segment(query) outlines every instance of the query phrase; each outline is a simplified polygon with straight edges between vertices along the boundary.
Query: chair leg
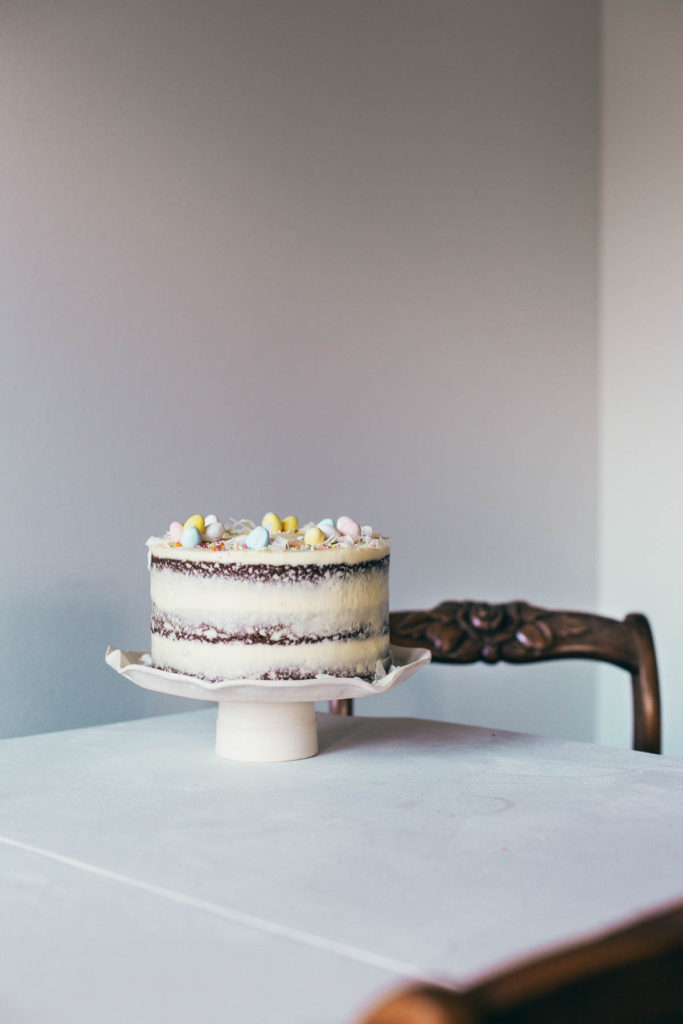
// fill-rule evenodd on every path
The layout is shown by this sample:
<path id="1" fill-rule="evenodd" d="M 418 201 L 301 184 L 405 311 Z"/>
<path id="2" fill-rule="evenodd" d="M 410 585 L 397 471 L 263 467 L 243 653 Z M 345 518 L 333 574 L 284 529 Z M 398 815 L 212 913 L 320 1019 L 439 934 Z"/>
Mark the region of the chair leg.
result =
<path id="1" fill-rule="evenodd" d="M 661 753 L 661 708 L 657 666 L 652 633 L 647 619 L 642 614 L 632 613 L 626 617 L 625 621 L 634 631 L 638 661 L 637 669 L 632 674 L 632 685 L 634 716 L 634 731 L 633 746 L 635 750 L 657 754 Z"/>
<path id="2" fill-rule="evenodd" d="M 331 713 L 344 716 L 353 716 L 353 699 L 340 699 L 338 700 L 329 701 L 329 708 Z"/>

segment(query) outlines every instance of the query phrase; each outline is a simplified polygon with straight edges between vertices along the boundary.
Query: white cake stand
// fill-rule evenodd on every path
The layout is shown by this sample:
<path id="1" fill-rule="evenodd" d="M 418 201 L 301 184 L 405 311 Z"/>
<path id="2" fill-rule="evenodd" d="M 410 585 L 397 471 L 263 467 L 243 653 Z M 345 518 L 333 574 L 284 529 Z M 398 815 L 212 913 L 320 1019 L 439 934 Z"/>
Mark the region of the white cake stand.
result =
<path id="1" fill-rule="evenodd" d="M 260 762 L 277 762 L 311 757 L 318 753 L 317 727 L 314 710 L 314 702 L 363 697 L 383 693 L 403 682 L 431 660 L 428 650 L 391 646 L 392 668 L 384 674 L 379 666 L 376 681 L 368 682 L 358 678 L 341 679 L 330 675 L 304 680 L 223 680 L 212 682 L 152 667 L 150 655 L 144 652 L 123 651 L 108 647 L 105 657 L 107 664 L 131 682 L 148 690 L 194 699 L 218 702 L 216 754 L 229 760 Z"/>

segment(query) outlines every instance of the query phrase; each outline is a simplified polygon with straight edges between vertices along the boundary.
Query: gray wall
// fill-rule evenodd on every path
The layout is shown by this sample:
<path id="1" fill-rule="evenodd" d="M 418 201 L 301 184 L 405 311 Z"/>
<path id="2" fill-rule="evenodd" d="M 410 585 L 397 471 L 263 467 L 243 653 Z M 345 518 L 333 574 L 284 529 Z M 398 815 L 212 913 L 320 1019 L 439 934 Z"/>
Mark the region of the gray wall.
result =
<path id="1" fill-rule="evenodd" d="M 563 0 L 473 2 L 136 2 L 4 0 L 0 59 L 2 252 L 0 295 L 4 346 L 3 645 L 0 729 L 4 735 L 83 725 L 187 706 L 134 689 L 102 663 L 106 644 L 142 649 L 149 644 L 145 537 L 194 511 L 259 518 L 268 509 L 315 518 L 347 511 L 393 536 L 393 607 L 428 605 L 446 597 L 525 598 L 553 605 L 596 606 L 598 4 Z M 425 671 L 405 688 L 362 706 L 363 713 L 412 713 L 583 737 L 593 735 L 592 672 L 565 665 L 555 669 Z"/>
<path id="2" fill-rule="evenodd" d="M 661 678 L 665 753 L 683 756 L 683 597 L 680 589 L 683 566 L 683 414 L 681 391 L 683 371 L 683 3 L 606 2 L 604 9 L 602 265 L 600 543 L 600 604 L 606 611 L 619 614 L 638 608 L 646 611 L 653 625 Z M 598 735 L 602 742 L 619 743 L 629 728 L 624 708 L 612 700 L 613 671 L 604 670 L 600 689 Z"/>

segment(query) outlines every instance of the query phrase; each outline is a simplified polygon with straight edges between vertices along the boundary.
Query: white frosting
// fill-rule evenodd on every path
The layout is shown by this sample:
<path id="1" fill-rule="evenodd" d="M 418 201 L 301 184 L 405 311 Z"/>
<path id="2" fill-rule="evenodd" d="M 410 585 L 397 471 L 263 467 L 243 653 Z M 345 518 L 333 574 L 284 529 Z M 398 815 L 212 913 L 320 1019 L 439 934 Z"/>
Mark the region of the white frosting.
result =
<path id="1" fill-rule="evenodd" d="M 241 580 L 215 578 L 211 579 L 169 572 L 153 572 L 151 580 L 151 597 L 156 607 L 192 622 L 210 621 L 221 629 L 238 629 L 269 621 L 280 622 L 290 626 L 296 622 L 299 633 L 319 633 L 333 616 L 336 629 L 347 630 L 360 620 L 374 622 L 379 629 L 382 616 L 386 614 L 387 595 L 386 580 L 379 576 L 365 574 L 344 584 L 343 593 L 338 585 L 318 585 L 302 582 L 273 584 L 268 582 L 250 581 L 246 584 Z"/>
<path id="2" fill-rule="evenodd" d="M 274 645 L 230 645 L 228 664 L 223 646 L 219 644 L 199 644 L 193 640 L 176 640 L 154 635 L 152 646 L 154 664 L 173 666 L 174 671 L 203 676 L 208 679 L 223 678 L 243 679 L 264 677 L 269 671 L 297 670 L 297 677 L 321 673 L 324 666 L 337 666 L 343 669 L 343 675 L 350 678 L 367 674 L 369 665 L 376 671 L 378 643 L 372 639 L 342 642 L 331 640 L 324 640 L 314 644 L 284 646 Z"/>

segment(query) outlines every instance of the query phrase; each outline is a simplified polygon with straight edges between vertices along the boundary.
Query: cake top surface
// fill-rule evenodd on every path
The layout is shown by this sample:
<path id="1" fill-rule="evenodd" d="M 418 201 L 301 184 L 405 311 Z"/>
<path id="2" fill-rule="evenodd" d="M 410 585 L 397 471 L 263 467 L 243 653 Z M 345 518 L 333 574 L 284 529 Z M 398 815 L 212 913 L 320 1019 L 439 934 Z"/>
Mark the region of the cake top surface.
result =
<path id="1" fill-rule="evenodd" d="M 353 553 L 358 557 L 376 557 L 389 551 L 389 539 L 373 531 L 371 526 L 361 525 L 349 516 L 342 515 L 335 520 L 328 518 L 300 526 L 296 516 L 288 516 L 282 519 L 274 513 L 267 513 L 259 526 L 249 519 L 228 519 L 221 521 L 214 515 L 193 515 L 183 523 L 173 522 L 163 536 L 152 536 L 146 541 L 150 552 L 165 557 L 190 557 L 194 559 L 245 557 L 261 555 L 291 555 L 300 552 L 303 560 L 308 561 L 315 552 L 334 559 Z"/>

